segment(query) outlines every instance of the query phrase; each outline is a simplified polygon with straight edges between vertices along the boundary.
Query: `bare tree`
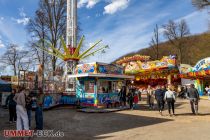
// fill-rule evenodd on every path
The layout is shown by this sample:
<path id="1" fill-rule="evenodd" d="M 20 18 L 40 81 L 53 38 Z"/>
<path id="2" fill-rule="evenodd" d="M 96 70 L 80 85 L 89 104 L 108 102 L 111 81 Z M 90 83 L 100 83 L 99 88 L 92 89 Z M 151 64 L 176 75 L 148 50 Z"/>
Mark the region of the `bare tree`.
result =
<path id="1" fill-rule="evenodd" d="M 49 29 L 46 40 L 49 40 L 52 45 L 57 48 L 60 48 L 59 40 L 61 36 L 65 36 L 66 32 L 66 11 L 67 5 L 66 0 L 40 0 L 39 8 L 43 11 L 45 17 L 44 17 L 46 21 L 45 23 L 48 29 Z M 56 64 L 57 58 L 54 56 L 52 56 L 52 67 L 54 72 L 56 68 Z"/>
<path id="2" fill-rule="evenodd" d="M 43 14 L 42 10 L 37 10 L 35 14 L 35 16 L 32 20 L 31 18 L 30 21 L 27 27 L 27 29 L 31 36 L 31 41 L 28 43 L 30 44 L 29 46 L 31 49 L 36 55 L 36 59 L 38 60 L 39 64 L 43 64 L 43 63 L 45 60 L 45 55 L 44 51 L 40 51 L 38 48 L 37 42 L 42 43 L 42 46 L 45 47 L 46 47 L 44 43 L 44 39 L 46 38 L 47 30 L 47 28 L 45 24 L 46 20 L 45 19 L 44 12 Z"/>
<path id="3" fill-rule="evenodd" d="M 29 66 L 26 66 L 26 63 L 30 64 L 27 59 L 28 51 L 22 50 L 20 50 L 18 46 L 15 44 L 9 44 L 9 46 L 7 48 L 6 52 L 2 55 L 1 60 L 0 62 L 4 64 L 6 66 L 4 67 L 10 66 L 14 69 L 13 70 L 15 76 L 17 75 L 17 71 L 22 68 L 25 67 L 25 68 L 29 68 Z"/>
<path id="4" fill-rule="evenodd" d="M 34 19 L 31 19 L 29 23 L 27 28 L 29 33 L 31 34 L 32 40 L 31 42 L 30 40 L 30 46 L 32 53 L 33 51 L 35 55 L 35 59 L 39 61 L 37 62 L 40 64 L 42 64 L 42 89 L 44 86 L 44 74 L 45 64 L 47 61 L 48 55 L 46 55 L 44 51 L 38 49 L 39 46 L 37 44 L 38 42 L 42 44 L 43 47 L 48 47 L 45 44 L 44 39 L 46 38 L 47 30 L 48 30 L 46 25 L 45 22 L 46 22 L 44 14 L 42 10 L 40 9 L 36 11 Z"/>
<path id="5" fill-rule="evenodd" d="M 44 52 L 40 53 L 39 46 L 41 42 L 43 44 L 40 46 L 47 47 L 45 42 L 45 44 L 44 45 L 44 40 L 46 40 L 50 42 L 53 46 L 59 49 L 60 49 L 61 44 L 60 46 L 59 40 L 61 36 L 65 37 L 66 31 L 66 9 L 67 7 L 66 0 L 40 0 L 39 3 L 39 7 L 37 11 L 36 12 L 35 16 L 30 22 L 28 28 L 29 34 L 30 32 L 35 41 L 32 41 L 33 50 L 36 52 L 38 61 L 41 63 L 42 61 L 42 65 L 44 64 L 41 58 L 43 57 Z M 52 68 L 55 72 L 57 59 L 55 56 L 51 56 L 51 57 Z M 39 41 L 39 45 L 35 45 L 38 43 Z"/>
<path id="6" fill-rule="evenodd" d="M 37 11 L 35 13 L 35 17 L 29 21 L 28 28 L 27 28 L 32 37 L 32 41 L 30 42 L 30 46 L 32 50 L 36 55 L 36 59 L 38 60 L 39 64 L 42 64 L 42 84 L 44 87 L 44 78 L 45 72 L 46 66 L 45 68 L 46 63 L 49 63 L 49 59 L 51 61 L 51 65 L 54 72 L 56 69 L 56 65 L 57 59 L 55 56 L 51 56 L 49 55 L 39 48 L 41 46 L 40 45 L 45 48 L 48 49 L 49 46 L 45 42 L 45 40 L 49 41 L 55 47 L 60 49 L 60 42 L 58 41 L 61 36 L 65 36 L 66 28 L 66 0 L 40 0 L 39 3 L 39 7 Z"/>
<path id="7" fill-rule="evenodd" d="M 169 24 L 163 25 L 164 31 L 164 36 L 170 41 L 172 45 L 178 49 L 178 50 L 180 61 L 181 64 L 183 61 L 183 56 L 184 52 L 186 45 L 185 47 L 185 42 L 187 38 L 186 38 L 190 33 L 189 29 L 185 21 L 186 20 L 182 20 L 178 23 L 175 23 L 175 22 L 171 20 L 167 23 Z"/>
<path id="8" fill-rule="evenodd" d="M 202 9 L 208 6 L 210 6 L 210 0 L 192 0 L 192 4 L 199 9 Z"/>
<path id="9" fill-rule="evenodd" d="M 152 48 L 156 56 L 155 58 L 158 60 L 159 58 L 159 29 L 157 23 L 155 29 L 154 27 L 153 35 L 151 40 L 150 45 Z"/>

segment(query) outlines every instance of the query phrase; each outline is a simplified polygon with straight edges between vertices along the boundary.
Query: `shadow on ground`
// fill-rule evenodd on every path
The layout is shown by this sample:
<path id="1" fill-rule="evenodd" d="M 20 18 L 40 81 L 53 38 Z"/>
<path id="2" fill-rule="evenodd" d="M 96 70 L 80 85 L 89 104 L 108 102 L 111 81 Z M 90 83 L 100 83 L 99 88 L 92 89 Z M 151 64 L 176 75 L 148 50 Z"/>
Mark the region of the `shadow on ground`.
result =
<path id="1" fill-rule="evenodd" d="M 154 125 L 159 123 L 163 123 L 168 121 L 172 121 L 169 119 L 140 116 L 125 114 L 121 114 L 120 112 L 114 113 L 102 113 L 98 114 L 94 113 L 85 113 L 77 112 L 74 110 L 67 110 L 63 109 L 59 110 L 54 110 L 46 112 L 45 116 L 49 117 L 49 119 L 45 118 L 45 129 L 50 129 L 59 130 L 64 132 L 66 138 L 79 139 L 79 140 L 84 139 L 99 139 L 111 137 L 113 136 L 99 136 L 102 135 L 120 131 L 128 130 L 134 128 L 140 127 L 144 127 L 150 125 Z"/>
<path id="2" fill-rule="evenodd" d="M 135 110 L 148 111 L 158 111 L 158 107 L 156 103 L 155 102 L 154 109 L 149 109 L 149 108 L 148 104 L 144 104 L 140 103 L 142 104 L 138 104 L 136 108 L 135 109 Z M 184 103 L 178 102 L 180 103 L 175 103 L 175 110 L 178 109 L 182 109 L 183 108 L 182 105 L 186 103 Z M 165 102 L 164 109 L 165 110 L 169 109 L 168 108 L 167 102 L 166 104 Z"/>
<path id="3" fill-rule="evenodd" d="M 193 113 L 178 113 L 180 114 L 176 114 L 176 116 L 206 116 L 210 115 L 210 113 L 198 113 L 198 115 L 194 115 Z"/>

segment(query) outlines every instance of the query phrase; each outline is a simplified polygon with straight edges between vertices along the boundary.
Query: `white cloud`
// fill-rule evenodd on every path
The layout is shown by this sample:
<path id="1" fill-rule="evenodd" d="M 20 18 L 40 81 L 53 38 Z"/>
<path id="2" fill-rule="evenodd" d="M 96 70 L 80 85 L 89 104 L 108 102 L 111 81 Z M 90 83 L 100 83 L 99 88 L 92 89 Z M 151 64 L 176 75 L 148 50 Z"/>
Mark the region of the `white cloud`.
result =
<path id="1" fill-rule="evenodd" d="M 99 2 L 99 0 L 98 0 L 89 0 L 87 6 L 85 7 L 90 8 L 95 7 L 93 6 Z"/>
<path id="2" fill-rule="evenodd" d="M 4 19 L 4 17 L 0 17 L 0 21 L 3 21 Z"/>
<path id="3" fill-rule="evenodd" d="M 30 19 L 31 18 L 23 17 L 25 18 L 17 19 L 16 18 L 16 22 L 19 24 L 27 25 Z"/>
<path id="4" fill-rule="evenodd" d="M 78 4 L 78 8 L 84 7 L 84 6 L 89 9 L 93 8 L 100 0 L 79 0 Z"/>
<path id="5" fill-rule="evenodd" d="M 1 39 L 1 35 L 0 38 L 0 48 L 6 47 L 5 46 L 2 41 Z"/>
<path id="6" fill-rule="evenodd" d="M 19 15 L 22 17 L 26 17 L 26 13 L 25 13 L 23 8 L 19 8 Z"/>
<path id="7" fill-rule="evenodd" d="M 0 48 L 6 47 L 5 46 L 0 39 Z"/>
<path id="8" fill-rule="evenodd" d="M 117 12 L 118 11 L 125 9 L 128 5 L 130 0 L 79 0 L 77 7 L 80 8 L 85 7 L 89 9 L 93 8 L 95 5 L 101 1 L 105 1 L 104 2 L 109 4 L 104 7 L 104 12 L 102 13 L 107 14 L 113 14 Z M 99 17 L 98 15 L 97 17 Z"/>
<path id="9" fill-rule="evenodd" d="M 27 17 L 26 13 L 25 13 L 23 8 L 19 8 L 19 12 L 20 18 L 12 18 L 12 20 L 16 21 L 16 23 L 24 25 L 27 25 L 29 23 L 30 19 L 31 18 Z"/>
<path id="10" fill-rule="evenodd" d="M 128 5 L 130 0 L 112 0 L 111 3 L 104 7 L 104 14 L 112 14 L 116 13 L 116 12 L 124 9 L 127 8 Z"/>

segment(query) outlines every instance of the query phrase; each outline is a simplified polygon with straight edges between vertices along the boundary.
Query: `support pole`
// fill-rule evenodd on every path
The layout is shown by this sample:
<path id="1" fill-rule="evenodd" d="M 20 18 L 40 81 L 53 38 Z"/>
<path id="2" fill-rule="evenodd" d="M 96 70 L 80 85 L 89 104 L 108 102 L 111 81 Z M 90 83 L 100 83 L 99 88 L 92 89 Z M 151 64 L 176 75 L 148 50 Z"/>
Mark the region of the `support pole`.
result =
<path id="1" fill-rule="evenodd" d="M 67 0 L 67 28 L 66 33 L 67 31 L 66 39 L 66 43 L 70 52 L 70 53 L 74 53 L 73 52 L 77 46 L 77 0 Z M 74 74 L 77 63 L 78 63 L 77 60 L 70 60 L 66 61 L 66 68 L 65 75 L 66 81 L 66 91 L 68 92 L 75 93 L 76 91 L 76 79 L 74 78 L 68 78 L 69 73 L 70 74 Z"/>

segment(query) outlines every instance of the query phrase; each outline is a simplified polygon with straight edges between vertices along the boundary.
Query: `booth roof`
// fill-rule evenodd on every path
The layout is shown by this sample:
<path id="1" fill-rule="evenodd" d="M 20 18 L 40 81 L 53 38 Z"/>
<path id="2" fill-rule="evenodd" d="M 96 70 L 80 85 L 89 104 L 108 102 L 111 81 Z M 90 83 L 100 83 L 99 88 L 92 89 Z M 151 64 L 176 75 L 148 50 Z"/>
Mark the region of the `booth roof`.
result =
<path id="1" fill-rule="evenodd" d="M 85 73 L 83 74 L 70 75 L 67 77 L 71 78 L 86 77 L 100 77 L 115 78 L 130 79 L 134 79 L 134 76 L 123 75 L 111 74 L 102 74 L 98 73 L 98 74 Z"/>

